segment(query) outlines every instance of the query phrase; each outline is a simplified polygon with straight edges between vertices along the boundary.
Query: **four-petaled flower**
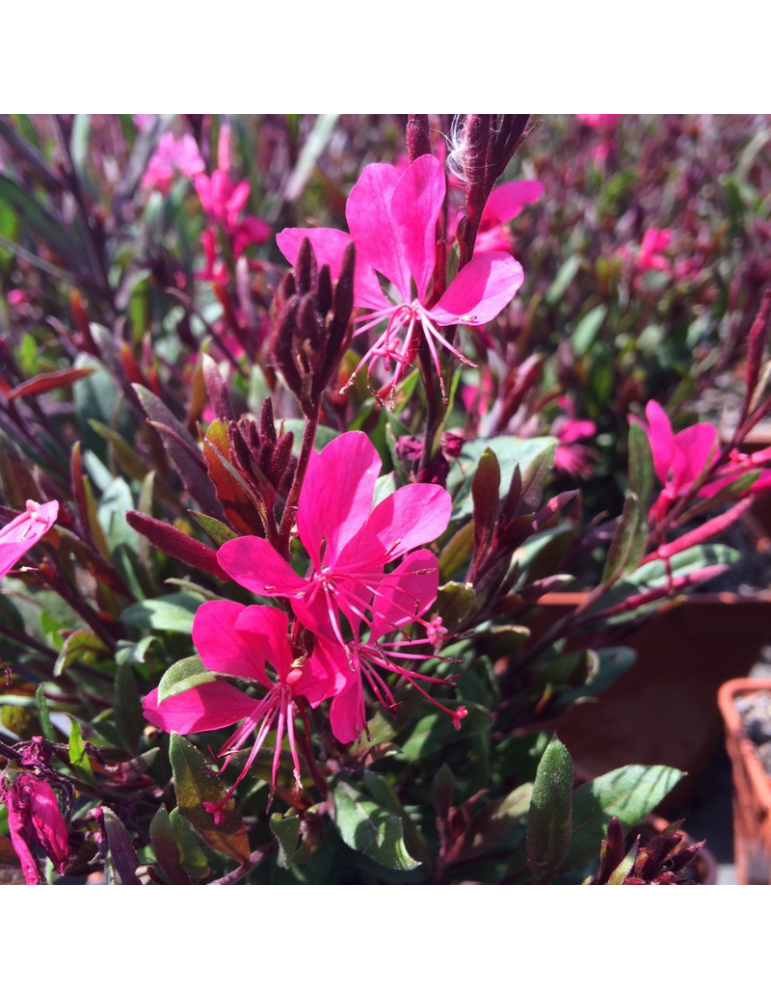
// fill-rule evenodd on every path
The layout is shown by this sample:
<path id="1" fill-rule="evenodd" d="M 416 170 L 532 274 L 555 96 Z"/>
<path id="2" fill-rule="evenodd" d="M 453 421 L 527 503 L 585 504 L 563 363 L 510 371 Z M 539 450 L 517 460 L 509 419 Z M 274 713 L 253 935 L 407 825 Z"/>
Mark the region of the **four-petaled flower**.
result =
<path id="1" fill-rule="evenodd" d="M 432 294 L 436 254 L 436 228 L 445 198 L 446 182 L 443 168 L 436 158 L 429 154 L 417 158 L 404 173 L 388 164 L 372 164 L 366 167 L 347 200 L 346 216 L 356 253 L 355 306 L 366 311 L 360 318 L 359 334 L 386 322 L 386 329 L 365 354 L 356 371 L 368 363 L 368 377 L 376 363 L 382 359 L 387 371 L 394 362 L 394 374 L 382 393 L 392 390 L 412 363 L 423 335 L 446 396 L 436 344 L 440 344 L 461 360 L 470 363 L 440 332 L 440 328 L 457 324 L 480 325 L 494 318 L 511 300 L 523 282 L 522 266 L 507 252 L 498 251 L 475 256 L 455 277 L 436 303 Z M 303 238 L 309 238 L 320 265 L 328 264 L 333 279 L 337 279 L 348 237 L 338 230 L 320 229 L 286 229 L 276 237 L 279 247 L 290 262 L 295 264 Z M 385 277 L 395 288 L 394 300 L 385 297 L 376 275 Z"/>
<path id="2" fill-rule="evenodd" d="M 335 681 L 317 658 L 296 657 L 289 640 L 287 615 L 279 609 L 256 605 L 246 606 L 230 601 L 210 601 L 198 608 L 193 625 L 193 640 L 206 670 L 240 679 L 267 689 L 263 696 L 250 696 L 224 680 L 208 679 L 159 702 L 159 689 L 153 690 L 143 701 L 144 715 L 151 723 L 164 730 L 186 734 L 215 730 L 240 722 L 239 726 L 222 747 L 220 757 L 227 757 L 239 751 L 256 730 L 255 738 L 244 765 L 226 798 L 230 796 L 248 772 L 271 729 L 276 729 L 271 788 L 276 786 L 282 740 L 287 735 L 293 763 L 296 786 L 300 789 L 300 769 L 295 730 L 298 697 L 304 696 L 314 708 L 334 691 Z M 219 821 L 224 801 L 206 805 Z"/>
<path id="3" fill-rule="evenodd" d="M 409 484 L 388 495 L 373 508 L 373 492 L 382 462 L 375 448 L 363 432 L 348 432 L 331 441 L 320 453 L 311 456 L 301 493 L 297 518 L 298 534 L 310 557 L 311 567 L 307 578 L 300 577 L 266 540 L 251 535 L 226 542 L 218 552 L 219 564 L 236 582 L 261 596 L 289 598 L 295 614 L 307 628 L 345 644 L 339 614 L 341 611 L 352 628 L 368 620 L 366 613 L 374 597 L 379 594 L 385 606 L 393 602 L 401 587 L 400 568 L 386 575 L 384 566 L 438 537 L 448 525 L 452 499 L 442 486 L 427 484 Z M 377 612 L 388 618 L 387 609 Z"/>

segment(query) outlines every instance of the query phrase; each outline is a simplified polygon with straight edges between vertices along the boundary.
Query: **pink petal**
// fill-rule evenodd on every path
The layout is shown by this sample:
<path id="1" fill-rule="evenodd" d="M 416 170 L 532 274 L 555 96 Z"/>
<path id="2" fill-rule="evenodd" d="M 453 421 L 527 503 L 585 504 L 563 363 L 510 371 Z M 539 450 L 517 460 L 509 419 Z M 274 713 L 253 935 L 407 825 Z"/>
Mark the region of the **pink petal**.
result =
<path id="1" fill-rule="evenodd" d="M 661 482 L 666 485 L 668 481 L 669 472 L 672 467 L 674 456 L 674 437 L 670 421 L 662 407 L 656 401 L 650 401 L 646 406 L 645 410 L 648 426 L 642 425 L 648 434 L 652 452 L 655 472 Z"/>
<path id="2" fill-rule="evenodd" d="M 228 229 L 233 229 L 237 224 L 239 215 L 245 204 L 250 192 L 250 182 L 247 180 L 242 180 L 235 188 L 227 201 L 226 212 L 226 222 Z"/>
<path id="3" fill-rule="evenodd" d="M 236 256 L 240 256 L 247 247 L 255 243 L 259 244 L 265 242 L 270 238 L 271 232 L 270 227 L 261 219 L 251 216 L 247 216 L 238 225 L 233 236 L 233 248 Z"/>
<path id="4" fill-rule="evenodd" d="M 312 669 L 315 676 L 324 675 L 328 680 L 329 688 L 323 698 L 335 696 L 343 691 L 349 682 L 352 670 L 344 648 L 336 640 L 317 636 L 312 654 L 308 662 L 312 665 Z"/>
<path id="5" fill-rule="evenodd" d="M 58 501 L 51 501 L 40 505 L 32 501 L 27 501 L 27 510 L 15 518 L 0 530 L 0 577 L 6 574 L 18 561 L 50 528 L 57 519 L 59 507 Z"/>
<path id="6" fill-rule="evenodd" d="M 276 239 L 280 250 L 291 264 L 295 265 L 299 254 L 300 246 L 304 238 L 310 239 L 319 267 L 328 264 L 333 282 L 339 279 L 344 251 L 351 240 L 351 236 L 339 230 L 323 228 L 309 229 L 293 228 L 284 230 L 277 235 Z M 355 304 L 356 308 L 381 309 L 388 304 L 383 294 L 375 273 L 357 249 L 355 276 Z"/>
<path id="7" fill-rule="evenodd" d="M 594 434 L 596 430 L 596 425 L 593 421 L 585 420 L 578 420 L 566 419 L 564 423 L 556 433 L 560 441 L 565 444 L 570 444 L 582 438 L 588 437 Z"/>
<path id="8" fill-rule="evenodd" d="M 363 729 L 366 721 L 360 670 L 358 668 L 353 671 L 349 671 L 350 676 L 346 688 L 332 700 L 330 711 L 330 721 L 333 733 L 336 739 L 344 745 L 355 741 Z"/>
<path id="9" fill-rule="evenodd" d="M 307 584 L 276 551 L 265 539 L 252 536 L 246 536 L 226 542 L 218 552 L 218 560 L 222 568 L 237 582 L 247 589 L 264 596 L 294 596 L 306 589 Z"/>
<path id="10" fill-rule="evenodd" d="M 333 566 L 346 543 L 361 529 L 370 515 L 374 486 L 381 467 L 381 461 L 375 448 L 364 433 L 355 431 L 343 434 L 326 445 L 322 451 L 311 456 L 301 494 L 297 520 L 300 537 L 318 569 L 321 565 L 321 542 L 326 539 L 325 565 Z"/>
<path id="11" fill-rule="evenodd" d="M 195 188 L 205 213 L 212 216 L 212 185 L 211 180 L 206 174 L 200 174 L 195 176 L 194 181 Z"/>
<path id="12" fill-rule="evenodd" d="M 398 169 L 386 164 L 371 164 L 365 168 L 347 200 L 346 215 L 350 231 L 355 243 L 357 254 L 364 262 L 394 283 L 405 301 L 411 301 L 409 267 L 402 250 L 402 239 L 400 227 L 391 216 L 391 204 L 394 192 L 402 177 Z"/>
<path id="13" fill-rule="evenodd" d="M 675 435 L 672 469 L 673 473 L 673 488 L 677 492 L 688 487 L 700 476 L 711 457 L 716 455 L 718 433 L 716 428 L 710 424 L 702 423 L 687 428 Z"/>
<path id="14" fill-rule="evenodd" d="M 151 724 L 165 731 L 186 734 L 214 730 L 228 726 L 245 718 L 255 709 L 257 702 L 225 681 L 214 680 L 189 689 L 183 693 L 171 696 L 158 705 L 157 699 L 158 689 L 154 690 L 143 699 L 142 704 L 145 717 Z"/>
<path id="15" fill-rule="evenodd" d="M 437 304 L 428 314 L 438 325 L 448 325 L 460 322 L 476 325 L 483 324 L 494 318 L 511 300 L 522 284 L 524 278 L 522 266 L 510 254 L 500 251 L 474 257 L 457 275 Z"/>
<path id="16" fill-rule="evenodd" d="M 268 681 L 265 671 L 265 650 L 249 637 L 241 636 L 237 630 L 239 619 L 248 608 L 241 604 L 229 601 L 209 601 L 198 608 L 193 622 L 192 639 L 206 669 L 215 672 L 251 679 L 268 686 Z"/>
<path id="17" fill-rule="evenodd" d="M 285 679 L 291 668 L 292 660 L 292 652 L 288 639 L 288 619 L 286 613 L 276 608 L 254 605 L 244 608 L 236 624 L 236 631 L 239 639 L 254 650 L 255 654 L 271 665 L 281 680 Z M 271 685 L 263 680 L 266 687 Z"/>
<path id="18" fill-rule="evenodd" d="M 373 626 L 371 632 L 370 642 L 374 642 L 387 632 L 411 622 L 418 616 L 422 617 L 436 599 L 439 579 L 437 557 L 428 550 L 422 549 L 407 555 L 397 569 L 383 578 L 377 588 L 378 592 L 373 602 L 372 611 Z"/>
<path id="19" fill-rule="evenodd" d="M 27 809 L 23 807 L 24 813 L 18 812 L 11 797 L 13 793 L 13 785 L 6 796 L 6 803 L 8 811 L 8 826 L 11 843 L 20 863 L 25 880 L 27 885 L 37 885 L 41 882 L 36 862 L 31 850 L 24 837 L 24 814 Z"/>
<path id="20" fill-rule="evenodd" d="M 303 676 L 293 687 L 293 693 L 306 697 L 313 708 L 317 707 L 322 701 L 339 693 L 345 685 L 345 671 L 350 672 L 349 664 L 340 662 L 346 659 L 342 652 L 337 656 L 330 656 L 325 649 L 327 644 L 317 637 L 314 647 L 314 652 L 302 667 Z"/>
<path id="21" fill-rule="evenodd" d="M 451 497 L 443 487 L 431 484 L 408 484 L 386 498 L 373 510 L 365 527 L 349 544 L 341 554 L 337 565 L 341 569 L 368 559 L 371 564 L 389 562 L 417 547 L 434 540 L 445 530 L 449 521 L 452 505 Z"/>
<path id="22" fill-rule="evenodd" d="M 422 300 L 433 275 L 436 255 L 436 226 L 443 204 L 446 186 L 443 168 L 434 156 L 428 154 L 418 157 L 403 174 L 393 193 L 391 204 L 391 218 L 397 228 L 399 245 L 396 249 L 406 262 L 410 274 L 415 281 L 418 299 Z M 408 297 L 400 287 L 406 302 Z"/>
<path id="23" fill-rule="evenodd" d="M 493 224 L 511 221 L 520 213 L 523 206 L 536 202 L 542 195 L 544 191 L 544 185 L 538 180 L 518 180 L 501 185 L 493 189 L 484 208 L 481 222 Z"/>
<path id="24" fill-rule="evenodd" d="M 68 834 L 66 825 L 60 811 L 56 796 L 51 786 L 45 780 L 35 780 L 29 787 L 32 824 L 37 834 L 38 839 L 46 854 L 53 862 L 58 871 L 62 872 L 69 856 Z"/>

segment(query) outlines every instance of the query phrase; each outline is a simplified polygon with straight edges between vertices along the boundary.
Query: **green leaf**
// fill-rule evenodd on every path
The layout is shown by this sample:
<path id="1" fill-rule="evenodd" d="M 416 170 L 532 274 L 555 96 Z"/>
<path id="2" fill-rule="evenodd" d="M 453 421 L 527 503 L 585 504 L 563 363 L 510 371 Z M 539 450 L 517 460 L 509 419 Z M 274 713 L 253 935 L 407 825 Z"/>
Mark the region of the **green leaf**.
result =
<path id="1" fill-rule="evenodd" d="M 54 667 L 54 676 L 61 676 L 65 669 L 74 663 L 81 661 L 87 663 L 93 663 L 95 659 L 95 654 L 107 652 L 107 648 L 101 640 L 91 633 L 84 630 L 77 630 L 69 635 L 65 640 Z"/>
<path id="2" fill-rule="evenodd" d="M 32 705 L 24 706 L 5 704 L 0 711 L 0 724 L 21 740 L 28 740 L 35 736 L 40 736 L 42 732 L 38 715 L 33 709 Z"/>
<path id="3" fill-rule="evenodd" d="M 228 541 L 239 537 L 240 536 L 227 525 L 220 521 L 214 518 L 193 510 L 188 511 L 195 519 L 214 542 L 219 546 Z"/>
<path id="4" fill-rule="evenodd" d="M 284 815 L 275 812 L 270 818 L 269 822 L 270 828 L 278 843 L 278 855 L 277 862 L 280 868 L 287 869 L 292 863 L 299 847 L 299 831 L 300 819 L 298 815 Z"/>
<path id="5" fill-rule="evenodd" d="M 574 791 L 572 804 L 573 830 L 570 847 L 561 868 L 564 873 L 591 861 L 599 856 L 601 845 L 611 819 L 616 816 L 625 828 L 638 822 L 659 804 L 683 776 L 683 772 L 663 765 L 629 765 L 610 772 L 581 786 Z"/>
<path id="6" fill-rule="evenodd" d="M 474 819 L 464 835 L 462 848 L 459 854 L 459 861 L 479 857 L 491 850 L 513 830 L 520 825 L 528 814 L 532 798 L 533 784 L 529 782 L 516 788 L 506 796 L 487 805 Z"/>
<path id="7" fill-rule="evenodd" d="M 508 435 L 487 439 L 476 439 L 465 444 L 458 459 L 453 463 L 447 481 L 447 488 L 454 496 L 452 520 L 471 516 L 473 508 L 471 490 L 474 474 L 483 453 L 488 449 L 495 454 L 500 470 L 499 500 L 503 500 L 507 494 L 515 468 L 519 467 L 524 485 L 528 484 L 544 462 L 551 469 L 557 442 L 553 437 L 542 437 L 525 439 Z"/>
<path id="8" fill-rule="evenodd" d="M 588 352 L 607 314 L 607 307 L 599 304 L 586 315 L 579 320 L 571 337 L 571 343 L 575 356 L 580 357 Z"/>
<path id="9" fill-rule="evenodd" d="M 294 436 L 293 447 L 293 457 L 299 457 L 305 423 L 302 419 L 291 418 L 276 420 L 275 424 L 277 433 L 282 433 L 292 432 Z M 326 445 L 339 436 L 340 432 L 326 426 L 318 426 L 314 442 L 314 450 L 319 453 Z"/>
<path id="10" fill-rule="evenodd" d="M 103 806 L 102 813 L 108 849 L 105 873 L 107 884 L 130 885 L 137 885 L 141 884 L 136 875 L 136 870 L 139 864 L 130 836 L 125 826 L 110 808 Z"/>
<path id="11" fill-rule="evenodd" d="M 575 702 L 579 703 L 585 700 L 591 700 L 608 687 L 634 664 L 637 654 L 635 650 L 627 647 L 607 647 L 597 651 L 589 651 L 598 661 L 596 668 L 590 676 L 586 684 L 571 691 L 561 694 L 558 700 L 561 706 Z"/>
<path id="12" fill-rule="evenodd" d="M 557 574 L 564 557 L 575 537 L 578 528 L 573 524 L 564 524 L 538 532 L 520 546 L 513 554 L 512 561 L 520 571 L 516 583 L 516 590 L 521 589 L 547 576 Z"/>
<path id="13" fill-rule="evenodd" d="M 183 867 L 180 851 L 174 835 L 171 820 L 165 806 L 162 805 L 154 816 L 149 829 L 150 840 L 156 859 L 162 870 L 172 884 L 190 884 L 190 878 Z"/>
<path id="14" fill-rule="evenodd" d="M 396 478 L 393 471 L 388 474 L 381 476 L 376 480 L 373 495 L 372 507 L 373 509 L 381 502 L 396 491 L 397 487 Z"/>
<path id="15" fill-rule="evenodd" d="M 645 513 L 636 495 L 630 492 L 625 499 L 624 507 L 606 560 L 601 583 L 605 585 L 622 577 L 627 569 L 631 572 L 637 568 L 644 553 L 648 530 Z"/>
<path id="16" fill-rule="evenodd" d="M 648 436 L 642 427 L 634 421 L 629 426 L 628 447 L 629 451 L 628 464 L 629 489 L 637 496 L 643 508 L 647 510 L 654 482 L 654 469 L 652 452 Z"/>
<path id="17" fill-rule="evenodd" d="M 189 593 L 181 593 L 140 601 L 126 608 L 119 617 L 124 624 L 140 629 L 161 630 L 191 635 L 195 613 L 204 600 L 197 595 Z"/>
<path id="18" fill-rule="evenodd" d="M 144 728 L 145 723 L 142 709 L 139 689 L 131 666 L 125 663 L 118 666 L 114 686 L 114 698 L 113 717 L 121 742 L 130 753 L 137 753 L 139 740 Z"/>
<path id="19" fill-rule="evenodd" d="M 216 675 L 203 666 L 200 656 L 194 655 L 178 661 L 171 665 L 162 676 L 158 690 L 158 705 L 170 696 L 176 695 L 199 685 L 212 682 L 217 679 Z"/>
<path id="20" fill-rule="evenodd" d="M 210 872 L 209 864 L 200 842 L 195 832 L 178 808 L 174 808 L 171 812 L 169 817 L 173 833 L 180 853 L 182 866 L 191 879 L 198 881 L 207 877 Z"/>
<path id="21" fill-rule="evenodd" d="M 545 300 L 548 305 L 554 305 L 560 300 L 578 272 L 581 265 L 581 258 L 577 255 L 573 255 L 564 262 L 559 269 L 554 280 L 545 293 Z"/>
<path id="22" fill-rule="evenodd" d="M 285 190 L 285 197 L 287 201 L 292 202 L 296 201 L 304 189 L 310 178 L 319 157 L 331 139 L 339 114 L 319 114 L 305 142 L 292 172 L 287 182 Z"/>
<path id="23" fill-rule="evenodd" d="M 486 548 L 488 539 L 496 520 L 500 503 L 501 471 L 496 455 L 490 448 L 486 448 L 480 458 L 472 482 L 472 495 L 475 553 Z"/>
<path id="24" fill-rule="evenodd" d="M 69 738 L 69 761 L 74 772 L 83 780 L 92 784 L 94 779 L 90 761 L 88 757 L 79 722 L 74 716 L 70 715 L 71 727 Z"/>
<path id="25" fill-rule="evenodd" d="M 373 783 L 365 790 L 358 788 L 344 778 L 340 777 L 334 781 L 333 798 L 335 810 L 334 823 L 344 842 L 351 848 L 362 853 L 377 863 L 398 871 L 409 871 L 420 865 L 409 854 L 404 843 L 402 820 L 380 784 Z"/>
<path id="26" fill-rule="evenodd" d="M 469 561 L 473 548 L 474 526 L 470 521 L 458 530 L 446 544 L 440 554 L 438 566 L 441 580 L 444 584 L 451 580 Z"/>
<path id="27" fill-rule="evenodd" d="M 53 743 L 57 742 L 56 734 L 50 719 L 50 715 L 47 703 L 45 697 L 45 688 L 44 684 L 39 684 L 36 690 L 36 699 L 41 729 L 45 738 L 49 741 Z"/>
<path id="28" fill-rule="evenodd" d="M 240 862 L 248 861 L 249 853 L 248 838 L 240 815 L 232 798 L 225 799 L 226 789 L 205 758 L 194 746 L 177 733 L 171 733 L 169 755 L 173 773 L 179 811 L 200 834 L 207 844 L 224 854 Z M 215 823 L 214 813 L 207 811 L 203 803 L 222 803 L 219 825 Z"/>
<path id="29" fill-rule="evenodd" d="M 473 606 L 476 599 L 476 595 L 471 584 L 451 581 L 438 588 L 435 614 L 442 617 L 443 626 L 451 633 L 457 631 Z"/>
<path id="30" fill-rule="evenodd" d="M 547 747 L 539 763 L 533 788 L 529 812 L 526 838 L 528 862 L 531 871 L 538 879 L 547 880 L 557 871 L 567 852 L 571 842 L 571 835 L 573 764 L 566 747 L 554 737 Z"/>
<path id="31" fill-rule="evenodd" d="M 45 209 L 40 201 L 25 191 L 6 175 L 0 175 L 0 199 L 8 204 L 14 209 L 36 237 L 40 239 L 75 273 L 82 273 L 87 267 L 85 250 L 75 239 L 72 231 L 67 231 L 59 220 Z"/>
<path id="32" fill-rule="evenodd" d="M 415 761 L 425 758 L 454 742 L 487 733 L 491 725 L 491 716 L 481 705 L 464 702 L 468 715 L 461 720 L 460 730 L 455 728 L 453 720 L 447 713 L 426 704 L 426 710 L 418 720 L 408 737 L 401 745 L 402 752 L 408 760 Z M 441 704 L 453 711 L 460 707 L 461 702 L 435 699 Z"/>
<path id="33" fill-rule="evenodd" d="M 119 640 L 117 650 L 115 654 L 115 660 L 118 665 L 126 663 L 132 665 L 145 663 L 148 649 L 154 643 L 158 644 L 159 640 L 154 636 L 146 636 L 138 642 L 134 643 L 123 640 Z"/>
<path id="34" fill-rule="evenodd" d="M 657 559 L 644 564 L 624 578 L 622 582 L 613 586 L 592 608 L 592 614 L 619 604 L 629 597 L 667 586 L 670 578 L 667 574 L 667 566 L 663 560 Z M 718 544 L 714 545 L 709 544 L 690 548 L 671 557 L 669 561 L 672 578 L 684 576 L 707 566 L 734 564 L 740 557 L 737 551 L 726 546 Z M 612 617 L 609 621 L 615 624 L 634 619 L 641 615 L 648 614 L 658 605 L 654 602 L 629 612 L 625 612 Z M 662 602 L 672 598 L 661 598 Z"/>

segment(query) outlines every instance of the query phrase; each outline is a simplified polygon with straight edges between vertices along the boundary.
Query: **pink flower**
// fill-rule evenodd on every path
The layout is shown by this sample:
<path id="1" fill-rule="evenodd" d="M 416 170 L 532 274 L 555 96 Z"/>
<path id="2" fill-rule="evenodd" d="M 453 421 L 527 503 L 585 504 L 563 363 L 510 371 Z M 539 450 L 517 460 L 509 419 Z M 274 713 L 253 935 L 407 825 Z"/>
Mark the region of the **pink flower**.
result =
<path id="1" fill-rule="evenodd" d="M 543 185 L 540 181 L 523 179 L 506 183 L 493 188 L 483 211 L 474 249 L 474 256 L 495 251 L 508 251 L 511 246 L 511 238 L 505 224 L 517 217 L 526 205 L 532 204 L 540 199 L 544 191 Z"/>
<path id="2" fill-rule="evenodd" d="M 701 497 L 711 497 L 742 475 L 759 470 L 759 477 L 741 496 L 759 493 L 771 489 L 771 470 L 760 468 L 771 460 L 771 448 L 748 455 L 743 454 L 737 449 L 733 450 L 726 464 L 713 468 L 719 449 L 718 430 L 710 424 L 695 424 L 674 435 L 669 419 L 658 403 L 651 401 L 646 406 L 647 423 L 634 416 L 628 418 L 643 427 L 650 441 L 656 475 L 665 486 L 651 510 L 654 522 L 660 519 L 675 499 L 688 493 L 697 480 L 703 481 L 695 495 Z"/>
<path id="3" fill-rule="evenodd" d="M 7 808 L 9 832 L 12 845 L 20 861 L 27 885 L 36 885 L 40 883 L 40 876 L 33 850 L 38 845 L 52 861 L 57 871 L 61 874 L 69 856 L 67 827 L 61 814 L 56 796 L 50 784 L 32 773 L 24 772 L 7 784 L 0 794 Z"/>
<path id="4" fill-rule="evenodd" d="M 672 243 L 672 233 L 670 229 L 659 230 L 649 227 L 644 234 L 641 246 L 636 259 L 636 266 L 639 271 L 645 271 L 658 270 L 669 274 L 670 266 L 668 259 L 662 255 L 662 251 L 667 250 Z"/>
<path id="5" fill-rule="evenodd" d="M 576 420 L 570 415 L 561 415 L 553 422 L 550 433 L 559 440 L 555 454 L 555 467 L 575 476 L 584 476 L 591 473 L 591 460 L 594 456 L 592 452 L 588 447 L 575 443 L 581 439 L 593 436 L 596 431 L 596 425 L 593 421 L 585 420 Z M 570 413 L 573 408 L 571 403 Z"/>
<path id="6" fill-rule="evenodd" d="M 57 519 L 59 507 L 57 500 L 41 504 L 31 500 L 26 500 L 26 511 L 15 518 L 0 530 L 0 577 L 4 576 L 18 561 L 51 527 Z"/>
<path id="7" fill-rule="evenodd" d="M 296 655 L 288 639 L 288 616 L 278 609 L 264 606 L 246 606 L 230 601 L 210 601 L 199 608 L 194 619 L 193 640 L 206 670 L 243 679 L 266 689 L 266 694 L 260 698 L 251 697 L 224 680 L 207 681 L 158 702 L 158 688 L 143 699 L 144 716 L 158 728 L 185 734 L 215 730 L 240 722 L 239 726 L 220 751 L 220 757 L 228 757 L 239 751 L 256 730 L 254 741 L 245 764 L 226 798 L 230 796 L 247 774 L 271 729 L 277 729 L 271 783 L 275 790 L 283 737 L 288 736 L 296 784 L 300 788 L 300 769 L 294 723 L 298 713 L 297 698 L 304 696 L 313 708 L 334 691 L 335 683 L 319 661 Z M 206 805 L 219 821 L 224 801 Z M 265 670 L 271 667 L 275 680 Z"/>
<path id="8" fill-rule="evenodd" d="M 156 151 L 151 158 L 142 180 L 142 187 L 153 190 L 158 190 L 166 196 L 169 192 L 175 169 L 185 177 L 192 177 L 203 172 L 205 165 L 201 157 L 195 140 L 188 133 L 176 140 L 172 132 L 167 132 L 161 137 Z"/>
<path id="9" fill-rule="evenodd" d="M 218 552 L 219 565 L 237 582 L 260 596 L 289 598 L 296 615 L 306 627 L 344 645 L 338 613 L 342 612 L 353 628 L 368 620 L 365 615 L 374 596 L 379 595 L 386 604 L 395 602 L 394 595 L 401 588 L 400 569 L 385 575 L 384 566 L 438 537 L 448 526 L 452 501 L 444 487 L 428 484 L 410 484 L 400 488 L 372 508 L 374 486 L 382 464 L 375 448 L 363 432 L 348 432 L 333 440 L 319 453 L 311 456 L 300 497 L 297 518 L 298 534 L 312 562 L 307 579 L 302 579 L 265 539 L 249 535 L 225 543 Z M 412 620 L 421 620 L 416 612 Z"/>
<path id="10" fill-rule="evenodd" d="M 12 289 L 7 294 L 7 300 L 10 305 L 16 308 L 18 308 L 30 301 L 30 298 L 28 293 L 21 289 Z"/>
<path id="11" fill-rule="evenodd" d="M 394 387 L 411 364 L 419 345 L 421 328 L 444 390 L 436 344 L 441 344 L 461 360 L 471 363 L 439 333 L 441 327 L 463 323 L 477 326 L 494 318 L 514 296 L 524 280 L 521 265 L 509 254 L 500 250 L 475 257 L 461 270 L 438 301 L 429 306 L 436 256 L 436 227 L 445 198 L 446 184 L 443 168 L 436 158 L 427 154 L 416 159 L 403 173 L 388 164 L 370 164 L 364 171 L 351 192 L 346 207 L 346 216 L 357 255 L 355 305 L 366 310 L 357 333 L 363 333 L 386 321 L 386 330 L 366 353 L 356 371 L 369 361 L 368 376 L 381 358 L 387 370 L 396 363 L 390 386 Z M 309 239 L 320 264 L 329 264 L 333 280 L 338 277 L 347 238 L 341 231 L 322 229 L 288 229 L 279 234 L 276 242 L 291 264 L 295 264 L 303 238 Z M 389 302 L 381 289 L 376 273 L 393 283 L 398 299 Z"/>
<path id="12" fill-rule="evenodd" d="M 614 126 L 623 116 L 620 114 L 578 114 L 576 117 L 585 124 L 592 128 L 606 128 Z"/>
<path id="13" fill-rule="evenodd" d="M 367 725 L 362 681 L 365 677 L 377 700 L 389 711 L 394 711 L 398 704 L 381 674 L 396 674 L 404 678 L 432 703 L 451 716 L 457 729 L 468 711 L 462 705 L 453 711 L 438 703 L 423 688 L 422 684 L 449 683 L 442 678 L 432 678 L 402 665 L 399 661 L 418 663 L 432 659 L 433 655 L 417 652 L 415 647 L 426 647 L 426 640 L 398 638 L 387 642 L 382 639 L 387 633 L 396 631 L 400 636 L 402 628 L 424 614 L 435 601 L 438 584 L 438 559 L 430 552 L 422 550 L 407 555 L 398 571 L 398 588 L 394 588 L 388 596 L 382 593 L 376 595 L 373 603 L 371 631 L 367 640 L 361 640 L 358 621 L 354 627 L 354 638 L 342 646 L 317 636 L 314 653 L 341 681 L 330 708 L 330 721 L 334 735 L 342 743 L 354 742 Z M 443 631 L 440 619 L 434 619 L 427 629 L 431 645 Z"/>
<path id="14" fill-rule="evenodd" d="M 637 423 L 645 430 L 650 442 L 655 472 L 664 487 L 652 510 L 654 520 L 659 520 L 673 501 L 688 492 L 696 481 L 705 476 L 717 454 L 718 444 L 718 433 L 715 427 L 707 423 L 696 424 L 674 434 L 668 417 L 660 405 L 654 401 L 650 401 L 645 408 L 648 423 L 632 415 L 628 419 Z"/>

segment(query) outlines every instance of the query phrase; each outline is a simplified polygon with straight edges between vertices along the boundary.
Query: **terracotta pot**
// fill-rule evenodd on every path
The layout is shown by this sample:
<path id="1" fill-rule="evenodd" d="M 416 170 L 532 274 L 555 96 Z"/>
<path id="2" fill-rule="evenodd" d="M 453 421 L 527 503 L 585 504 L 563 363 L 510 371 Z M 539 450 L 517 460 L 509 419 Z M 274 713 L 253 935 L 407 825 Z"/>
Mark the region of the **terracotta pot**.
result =
<path id="1" fill-rule="evenodd" d="M 718 696 L 718 705 L 724 721 L 726 745 L 732 766 L 734 790 L 733 809 L 734 831 L 734 849 L 737 884 L 771 884 L 771 782 L 758 757 L 754 744 L 745 734 L 741 717 L 735 704 L 735 697 L 762 691 L 771 691 L 771 679 L 750 679 L 740 678 L 731 680 L 721 686 Z"/>
<path id="2" fill-rule="evenodd" d="M 715 703 L 720 684 L 753 668 L 763 644 L 771 637 L 771 593 L 767 592 L 750 598 L 728 593 L 682 596 L 661 610 L 622 644 L 637 651 L 636 663 L 593 702 L 578 704 L 552 724 L 582 771 L 593 777 L 627 764 L 668 764 L 688 774 L 663 801 L 660 808 L 665 815 L 677 815 L 707 766 L 720 739 L 721 719 Z M 539 633 L 576 606 L 584 597 L 579 593 L 548 594 L 539 603 L 540 611 L 531 623 Z"/>

